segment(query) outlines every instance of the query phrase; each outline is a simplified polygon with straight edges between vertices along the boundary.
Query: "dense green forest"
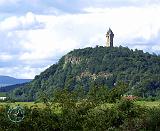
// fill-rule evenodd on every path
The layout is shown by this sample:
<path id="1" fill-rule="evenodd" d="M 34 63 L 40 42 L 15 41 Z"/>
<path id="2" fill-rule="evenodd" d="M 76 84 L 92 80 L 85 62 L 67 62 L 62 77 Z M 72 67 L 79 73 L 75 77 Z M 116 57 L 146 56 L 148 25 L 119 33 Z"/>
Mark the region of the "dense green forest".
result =
<path id="1" fill-rule="evenodd" d="M 79 90 L 68 91 L 67 89 L 58 89 L 54 92 L 53 96 L 49 98 L 44 93 L 40 98 L 44 104 L 43 108 L 39 108 L 36 104 L 30 107 L 24 107 L 24 118 L 19 122 L 13 122 L 9 119 L 7 115 L 11 105 L 8 102 L 8 105 L 0 105 L 0 130 L 5 131 L 3 130 L 14 131 L 48 131 L 159 131 L 160 127 L 160 106 L 154 107 L 149 107 L 141 105 L 136 104 L 134 100 L 131 100 L 124 97 L 120 97 L 124 90 L 126 89 L 127 85 L 121 82 L 116 85 L 115 88 L 112 88 L 111 91 L 106 90 L 106 88 L 102 87 L 99 88 L 95 87 L 91 88 L 86 96 L 84 91 L 81 87 Z M 109 101 L 117 99 L 114 104 L 109 104 L 105 101 Z M 84 96 L 85 94 L 85 100 Z"/>
<path id="2" fill-rule="evenodd" d="M 159 99 L 160 97 L 160 56 L 153 54 L 145 53 L 141 50 L 133 50 L 126 47 L 107 47 L 109 48 L 98 46 L 94 48 L 89 47 L 82 49 L 76 49 L 70 52 L 61 58 L 58 63 L 54 64 L 39 75 L 35 76 L 35 79 L 26 85 L 21 87 L 19 87 L 12 91 L 8 94 L 10 98 L 20 101 L 30 101 L 37 100 L 42 93 L 48 94 L 46 96 L 51 96 L 55 89 L 59 89 L 63 88 L 70 91 L 78 89 L 83 88 L 87 94 L 90 88 L 97 86 L 97 87 L 104 87 L 108 90 L 112 90 L 116 86 L 118 82 L 122 81 L 129 86 L 124 93 L 125 94 L 133 95 L 146 98 L 153 97 Z"/>
<path id="3" fill-rule="evenodd" d="M 4 86 L 0 88 L 0 92 L 3 92 L 1 93 L 5 92 L 9 92 L 9 91 L 19 87 L 22 86 L 24 86 L 28 83 L 21 83 L 23 84 L 18 84 L 6 86 Z"/>

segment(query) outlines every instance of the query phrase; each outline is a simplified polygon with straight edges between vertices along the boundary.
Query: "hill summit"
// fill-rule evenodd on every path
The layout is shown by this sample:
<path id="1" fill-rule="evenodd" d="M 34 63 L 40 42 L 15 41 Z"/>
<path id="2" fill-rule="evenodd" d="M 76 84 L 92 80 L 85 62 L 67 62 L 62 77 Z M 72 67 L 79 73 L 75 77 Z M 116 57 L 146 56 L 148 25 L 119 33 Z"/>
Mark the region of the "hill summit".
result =
<path id="1" fill-rule="evenodd" d="M 73 90 L 77 88 L 82 87 L 87 91 L 94 85 L 101 86 L 105 86 L 109 89 L 114 88 L 114 86 L 117 82 L 122 81 L 128 84 L 129 88 L 126 93 L 144 97 L 153 96 L 159 96 L 160 92 L 160 56 L 154 55 L 147 53 L 145 53 L 141 50 L 136 50 L 134 51 L 131 49 L 123 47 L 101 47 L 98 46 L 94 48 L 89 47 L 82 49 L 76 49 L 70 52 L 61 58 L 57 64 L 54 64 L 39 75 L 35 76 L 34 80 L 26 85 L 22 87 L 16 89 L 10 92 L 10 96 L 15 99 L 20 100 L 24 100 L 31 101 L 36 99 L 40 93 L 40 92 L 44 92 L 50 96 L 55 88 L 66 88 L 70 90 Z"/>

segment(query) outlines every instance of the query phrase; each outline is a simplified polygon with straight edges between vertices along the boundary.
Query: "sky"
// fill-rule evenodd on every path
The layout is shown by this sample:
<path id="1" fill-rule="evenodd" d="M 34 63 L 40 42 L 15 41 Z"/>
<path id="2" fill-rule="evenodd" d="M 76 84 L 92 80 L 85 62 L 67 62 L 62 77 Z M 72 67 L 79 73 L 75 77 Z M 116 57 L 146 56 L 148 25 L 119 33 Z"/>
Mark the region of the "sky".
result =
<path id="1" fill-rule="evenodd" d="M 145 52 L 160 54 L 160 0 L 0 0 L 0 75 L 6 75 L 18 78 L 33 78 L 51 65 L 57 63 L 60 58 L 71 50 L 88 47 L 95 47 L 96 45 L 105 46 L 106 39 L 105 35 L 109 27 L 111 28 L 114 34 L 114 46 L 121 46 L 142 50 Z"/>

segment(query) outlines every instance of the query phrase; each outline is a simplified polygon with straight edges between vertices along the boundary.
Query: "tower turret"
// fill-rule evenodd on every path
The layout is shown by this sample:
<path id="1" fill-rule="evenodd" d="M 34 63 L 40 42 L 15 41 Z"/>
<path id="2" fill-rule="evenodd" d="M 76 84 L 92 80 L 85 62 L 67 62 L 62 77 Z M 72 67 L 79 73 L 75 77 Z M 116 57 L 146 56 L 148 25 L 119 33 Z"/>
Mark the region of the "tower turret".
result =
<path id="1" fill-rule="evenodd" d="M 106 36 L 107 40 L 106 46 L 109 47 L 113 47 L 113 41 L 114 35 L 111 29 L 109 27 L 109 31 L 108 29 Z"/>

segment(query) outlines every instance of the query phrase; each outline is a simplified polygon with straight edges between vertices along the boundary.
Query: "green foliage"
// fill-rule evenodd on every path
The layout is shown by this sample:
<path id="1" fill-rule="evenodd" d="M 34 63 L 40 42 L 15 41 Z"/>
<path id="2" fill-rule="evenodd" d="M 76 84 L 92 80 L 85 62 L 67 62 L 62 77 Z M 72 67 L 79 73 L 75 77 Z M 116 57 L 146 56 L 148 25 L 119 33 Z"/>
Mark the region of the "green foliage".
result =
<path id="1" fill-rule="evenodd" d="M 120 99 L 125 92 L 127 91 L 128 87 L 128 85 L 127 84 L 122 82 L 118 82 L 115 86 L 116 87 L 112 88 L 109 94 L 109 98 L 108 96 L 109 100 L 109 102 L 116 102 L 116 100 Z"/>
<path id="2" fill-rule="evenodd" d="M 131 94 L 142 97 L 155 97 L 160 98 L 160 93 L 156 93 L 160 90 L 160 57 L 154 54 L 152 55 L 136 49 L 135 51 L 128 49 L 130 48 L 118 47 L 109 48 L 103 47 L 98 47 L 93 48 L 77 49 L 70 52 L 66 55 L 61 58 L 58 63 L 53 65 L 39 75 L 35 77 L 33 81 L 26 85 L 10 92 L 9 95 L 14 99 L 24 101 L 32 101 L 37 99 L 39 92 L 44 91 L 50 97 L 54 89 L 59 88 L 65 88 L 71 91 L 75 89 L 80 86 L 84 88 L 87 93 L 92 86 L 94 82 L 99 87 L 104 86 L 110 89 L 114 87 L 114 83 L 118 83 L 118 81 L 122 81 L 128 84 L 129 88 L 127 91 L 129 95 Z M 115 101 L 112 95 L 111 101 Z M 119 97 L 120 93 L 115 96 Z"/>
<path id="3" fill-rule="evenodd" d="M 117 103 L 117 107 L 116 107 L 119 113 L 121 114 L 123 122 L 122 123 L 119 128 L 122 130 L 130 131 L 133 130 L 140 130 L 144 128 L 144 124 L 146 119 L 146 108 L 144 107 L 138 106 L 140 105 L 135 105 L 132 100 L 124 99 L 123 99 Z"/>
<path id="4" fill-rule="evenodd" d="M 156 107 L 148 109 L 146 123 L 146 129 L 149 130 L 159 131 L 160 127 L 160 106 L 158 107 Z"/>
<path id="5" fill-rule="evenodd" d="M 69 91 L 65 89 L 59 89 L 54 91 L 54 97 L 51 102 L 47 97 L 45 100 L 45 94 L 41 95 L 44 101 L 44 108 L 39 108 L 38 106 L 34 105 L 30 107 L 25 107 L 25 117 L 23 121 L 19 123 L 14 123 L 9 120 L 7 116 L 7 112 L 9 108 L 9 105 L 5 106 L 0 106 L 0 130 L 25 131 L 65 131 L 77 131 L 84 130 L 89 131 L 87 130 L 98 131 L 104 130 L 113 131 L 136 131 L 140 130 L 153 131 L 158 131 L 160 127 L 160 121 L 159 117 L 160 113 L 160 107 L 152 108 L 147 108 L 143 106 L 139 106 L 132 101 L 127 99 L 122 99 L 110 107 L 101 108 L 100 106 L 97 106 L 97 100 L 93 100 L 92 101 L 94 94 L 96 98 L 97 93 L 92 93 L 92 99 L 78 99 L 76 95 L 74 95 L 78 93 L 75 91 Z M 104 88 L 100 88 L 97 95 L 103 94 L 103 92 L 99 92 Z M 102 97 L 102 102 L 101 99 L 97 99 L 101 104 L 104 102 Z M 56 113 L 56 109 L 60 109 L 58 113 Z M 94 87 L 91 92 L 95 92 Z M 47 104 L 49 101 L 50 106 Z M 77 90 L 81 90 L 83 92 L 81 88 Z"/>
<path id="6" fill-rule="evenodd" d="M 94 102 L 95 103 L 99 103 L 99 104 L 107 102 L 109 98 L 109 92 L 108 88 L 103 86 L 99 87 L 95 85 L 96 86 L 91 87 L 87 95 L 87 99 L 89 99 L 89 100 Z"/>

